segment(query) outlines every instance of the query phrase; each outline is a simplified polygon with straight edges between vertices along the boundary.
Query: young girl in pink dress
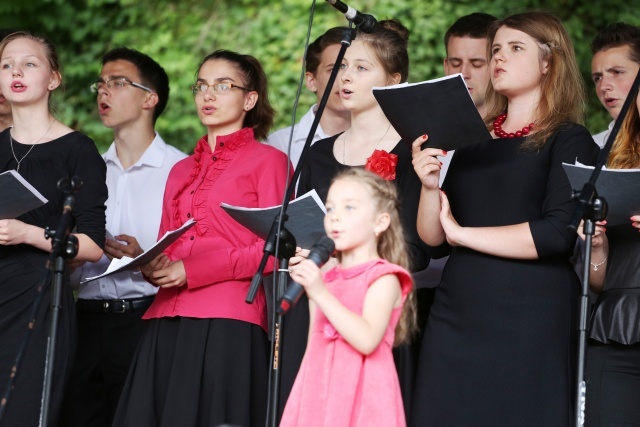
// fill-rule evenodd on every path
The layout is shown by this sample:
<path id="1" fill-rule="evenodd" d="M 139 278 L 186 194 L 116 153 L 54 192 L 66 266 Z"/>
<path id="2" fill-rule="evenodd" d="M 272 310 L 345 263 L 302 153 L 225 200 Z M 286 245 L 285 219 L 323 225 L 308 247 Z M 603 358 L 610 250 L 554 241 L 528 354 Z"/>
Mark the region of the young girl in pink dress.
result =
<path id="1" fill-rule="evenodd" d="M 323 274 L 312 261 L 306 259 L 292 268 L 291 277 L 305 288 L 309 301 L 311 321 L 307 349 L 282 417 L 281 426 L 405 426 L 405 418 L 399 384 L 391 350 L 393 345 L 401 342 L 409 336 L 415 322 L 414 298 L 407 298 L 412 289 L 412 278 L 406 270 L 408 262 L 404 237 L 397 210 L 398 200 L 395 186 L 374 174 L 358 168 L 350 168 L 336 176 L 329 190 L 326 202 L 325 231 L 335 241 L 338 266 Z"/>

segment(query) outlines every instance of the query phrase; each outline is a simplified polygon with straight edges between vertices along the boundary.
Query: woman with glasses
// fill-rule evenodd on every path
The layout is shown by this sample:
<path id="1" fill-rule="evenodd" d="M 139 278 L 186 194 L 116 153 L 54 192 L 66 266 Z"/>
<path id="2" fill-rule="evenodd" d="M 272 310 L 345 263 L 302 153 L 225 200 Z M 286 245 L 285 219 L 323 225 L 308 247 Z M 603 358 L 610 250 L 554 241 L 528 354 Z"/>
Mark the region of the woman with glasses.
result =
<path id="1" fill-rule="evenodd" d="M 4 396 L 9 384 L 14 363 L 24 344 L 27 331 L 31 329 L 31 337 L 22 354 L 22 360 L 0 422 L 2 426 L 35 426 L 39 419 L 50 318 L 51 284 L 47 283 L 39 290 L 52 242 L 45 238 L 45 227 L 56 229 L 62 213 L 65 196 L 55 185 L 61 178 L 80 177 L 84 184 L 77 194 L 70 225 L 79 241 L 77 260 L 94 262 L 101 258 L 105 235 L 105 203 L 107 196 L 105 165 L 92 140 L 59 122 L 50 111 L 50 96 L 62 83 L 61 68 L 55 48 L 48 40 L 22 31 L 9 35 L 0 45 L 0 90 L 12 105 L 13 126 L 0 133 L 0 173 L 16 171 L 49 201 L 43 205 L 14 218 L 0 218 L 0 392 Z M 73 350 L 75 328 L 72 292 L 65 274 L 54 363 L 48 424 L 55 425 Z M 33 316 L 34 302 L 40 295 L 42 299 L 37 312 Z"/>
<path id="2" fill-rule="evenodd" d="M 252 305 L 245 302 L 251 280 L 262 258 L 264 241 L 237 223 L 220 208 L 221 202 L 248 207 L 266 207 L 280 204 L 286 187 L 287 158 L 285 154 L 256 140 L 266 138 L 275 112 L 268 101 L 266 77 L 258 61 L 252 56 L 221 50 L 205 57 L 198 70 L 193 91 L 197 114 L 208 133 L 197 142 L 194 154 L 175 165 L 168 178 L 159 235 L 179 227 L 187 220 L 194 219 L 198 222 L 164 253 L 142 270 L 149 281 L 160 288 L 153 304 L 144 316 L 147 323 L 122 394 L 113 426 L 214 426 L 225 424 L 263 427 L 266 417 L 268 362 L 267 322 L 264 293 L 260 289 Z"/>

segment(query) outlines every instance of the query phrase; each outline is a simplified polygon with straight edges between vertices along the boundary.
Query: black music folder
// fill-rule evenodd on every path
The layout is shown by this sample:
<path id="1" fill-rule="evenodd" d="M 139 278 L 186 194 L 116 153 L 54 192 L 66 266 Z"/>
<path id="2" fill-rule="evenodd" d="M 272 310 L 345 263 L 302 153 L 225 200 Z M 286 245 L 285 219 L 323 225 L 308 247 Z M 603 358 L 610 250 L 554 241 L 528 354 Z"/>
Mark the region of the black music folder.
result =
<path id="1" fill-rule="evenodd" d="M 9 170 L 0 174 L 0 219 L 14 219 L 23 214 L 31 210 L 46 204 L 48 200 L 30 184 L 15 170 Z"/>
<path id="2" fill-rule="evenodd" d="M 442 149 L 448 151 L 481 142 L 490 140 L 491 136 L 475 106 L 461 74 L 416 83 L 405 83 L 384 87 L 373 87 L 373 93 L 386 116 L 406 144 L 411 145 L 415 139 L 427 133 L 429 140 L 422 146 Z"/>
<path id="3" fill-rule="evenodd" d="M 297 246 L 308 250 L 320 237 L 327 235 L 324 229 L 324 217 L 326 213 L 324 206 L 314 189 L 297 198 L 289 203 L 287 211 L 288 219 L 285 223 L 285 227 L 295 237 Z M 254 233 L 259 237 L 266 240 L 270 231 L 274 219 L 280 210 L 280 206 L 265 208 L 245 208 L 222 203 L 221 207 L 233 218 L 239 223 Z"/>
<path id="4" fill-rule="evenodd" d="M 609 169 L 603 168 L 596 182 L 596 190 L 599 196 L 606 200 L 608 207 L 608 213 L 606 218 L 608 226 L 627 224 L 631 222 L 630 218 L 631 216 L 640 214 L 640 169 Z M 576 161 L 576 164 L 571 164 L 563 163 L 563 167 L 569 179 L 571 185 L 574 190 L 581 191 L 585 183 L 589 181 L 590 177 L 594 170 L 594 166 L 585 166 Z"/>

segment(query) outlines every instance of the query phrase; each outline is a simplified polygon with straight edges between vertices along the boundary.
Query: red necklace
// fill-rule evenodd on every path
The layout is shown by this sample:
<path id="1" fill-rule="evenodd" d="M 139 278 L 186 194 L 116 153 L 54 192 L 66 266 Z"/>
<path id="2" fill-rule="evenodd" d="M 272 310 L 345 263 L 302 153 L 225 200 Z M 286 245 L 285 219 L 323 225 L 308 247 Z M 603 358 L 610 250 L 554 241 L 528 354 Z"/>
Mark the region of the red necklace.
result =
<path id="1" fill-rule="evenodd" d="M 496 118 L 493 123 L 494 134 L 500 138 L 513 138 L 520 137 L 528 135 L 533 128 L 535 123 L 530 123 L 529 125 L 525 126 L 521 130 L 514 133 L 508 133 L 502 130 L 501 126 L 507 118 L 507 113 L 503 113 Z"/>

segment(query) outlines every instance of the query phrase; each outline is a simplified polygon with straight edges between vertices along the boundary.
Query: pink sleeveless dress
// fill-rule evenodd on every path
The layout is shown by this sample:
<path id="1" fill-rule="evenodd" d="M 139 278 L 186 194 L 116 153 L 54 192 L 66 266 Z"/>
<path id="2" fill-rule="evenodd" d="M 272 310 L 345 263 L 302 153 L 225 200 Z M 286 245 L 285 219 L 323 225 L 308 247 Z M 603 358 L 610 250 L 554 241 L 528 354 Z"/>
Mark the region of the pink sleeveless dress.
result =
<path id="1" fill-rule="evenodd" d="M 392 355 L 395 328 L 400 316 L 401 308 L 395 308 L 380 345 L 368 356 L 359 353 L 340 336 L 321 311 L 317 310 L 306 352 L 284 411 L 280 427 L 336 427 L 359 426 L 365 427 L 380 426 L 390 427 L 405 426 L 405 418 L 399 383 Z M 375 260 L 347 269 L 337 267 L 327 272 L 323 277 L 327 287 L 347 308 L 356 313 L 362 314 L 365 295 L 370 285 L 384 274 L 396 274 L 401 282 L 403 302 L 412 287 L 411 276 L 406 270 L 385 260 Z"/>

